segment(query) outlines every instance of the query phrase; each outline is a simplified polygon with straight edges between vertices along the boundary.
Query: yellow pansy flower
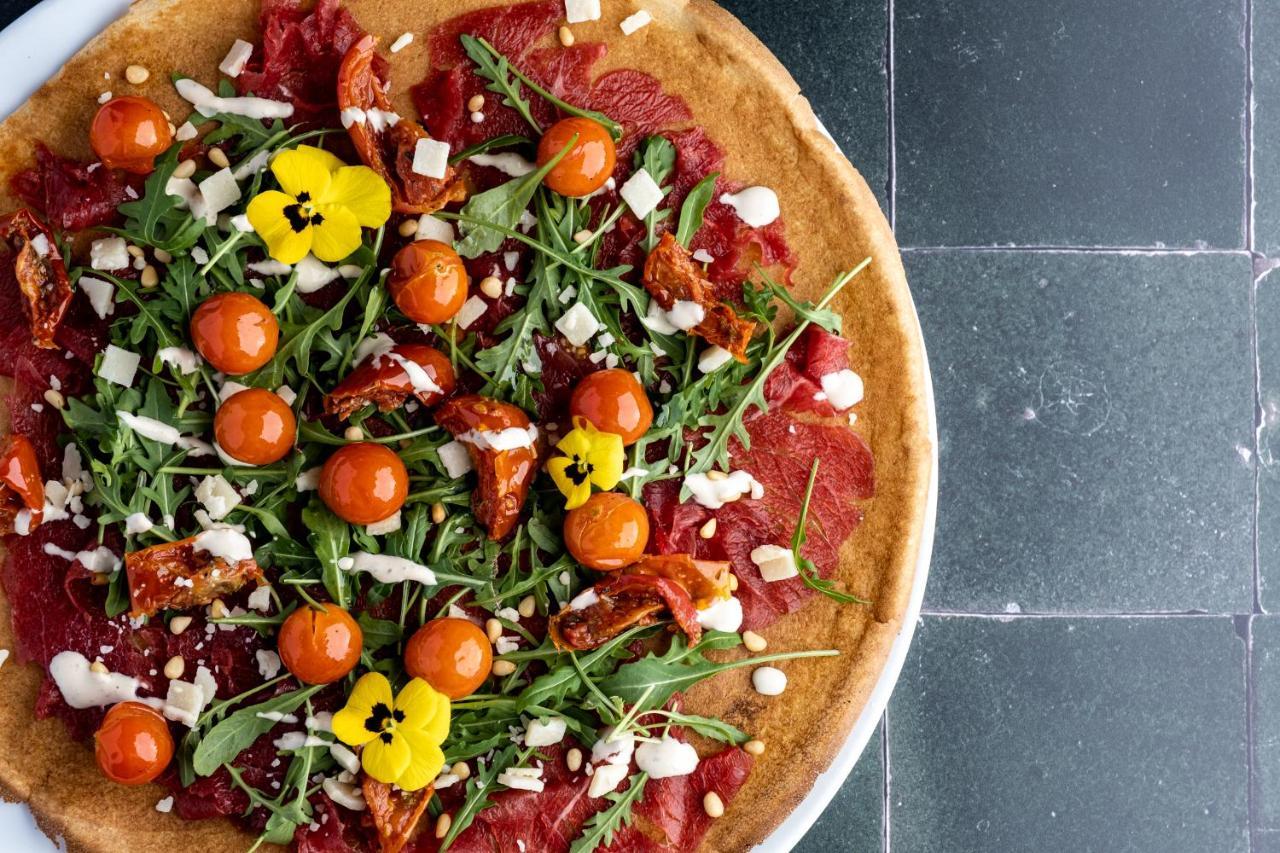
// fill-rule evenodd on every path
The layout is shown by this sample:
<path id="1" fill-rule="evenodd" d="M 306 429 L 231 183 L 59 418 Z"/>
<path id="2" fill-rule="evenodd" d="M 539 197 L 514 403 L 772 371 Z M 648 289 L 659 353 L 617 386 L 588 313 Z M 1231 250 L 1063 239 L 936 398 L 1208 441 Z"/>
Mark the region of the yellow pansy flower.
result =
<path id="1" fill-rule="evenodd" d="M 331 153 L 311 146 L 301 145 L 275 155 L 270 168 L 283 191 L 270 190 L 259 193 L 249 203 L 246 213 L 251 225 L 267 245 L 269 256 L 282 263 L 295 264 L 310 253 L 320 260 L 332 263 L 344 259 L 361 244 L 361 227 L 378 228 L 388 220 L 391 212 L 390 189 L 378 174 L 366 166 L 348 166 Z"/>
<path id="2" fill-rule="evenodd" d="M 566 499 L 566 509 L 574 509 L 583 505 L 591 495 L 593 485 L 607 491 L 617 486 L 621 479 L 625 457 L 622 437 L 616 434 L 599 431 L 586 419 L 578 417 L 573 419 L 574 428 L 559 441 L 556 448 L 562 455 L 552 458 L 546 465 L 553 480 Z"/>
<path id="3" fill-rule="evenodd" d="M 361 763 L 365 774 L 380 782 L 396 785 L 406 791 L 420 790 L 433 781 L 444 767 L 444 755 L 440 747 L 448 735 L 450 722 L 450 700 L 421 679 L 414 678 L 393 698 L 391 684 L 381 673 L 369 672 L 357 681 L 344 708 L 333 715 L 332 730 L 342 742 L 361 748 Z"/>

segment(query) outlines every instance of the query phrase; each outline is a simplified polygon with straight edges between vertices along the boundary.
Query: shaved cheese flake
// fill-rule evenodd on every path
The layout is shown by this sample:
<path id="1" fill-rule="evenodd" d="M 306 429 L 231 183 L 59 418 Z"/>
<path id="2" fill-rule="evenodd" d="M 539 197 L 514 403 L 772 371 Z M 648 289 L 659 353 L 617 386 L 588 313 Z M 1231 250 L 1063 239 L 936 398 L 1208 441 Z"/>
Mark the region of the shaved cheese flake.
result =
<path id="1" fill-rule="evenodd" d="M 220 65 L 219 70 L 231 78 L 238 78 L 243 71 L 253 52 L 253 44 L 238 38 L 234 42 Z"/>

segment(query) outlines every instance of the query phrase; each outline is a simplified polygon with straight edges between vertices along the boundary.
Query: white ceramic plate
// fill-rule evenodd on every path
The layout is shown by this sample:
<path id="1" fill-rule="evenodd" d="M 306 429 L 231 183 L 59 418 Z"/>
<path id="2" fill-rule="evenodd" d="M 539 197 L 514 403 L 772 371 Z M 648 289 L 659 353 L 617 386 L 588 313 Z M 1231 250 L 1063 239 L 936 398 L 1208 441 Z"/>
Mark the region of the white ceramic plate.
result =
<path id="1" fill-rule="evenodd" d="M 90 39 L 127 10 L 130 0 L 44 0 L 0 32 L 0 80 L 7 81 L 0 93 L 0 118 L 12 113 Z M 937 438 L 932 386 L 926 362 L 930 435 L 935 450 L 924 532 L 911 598 L 901 630 L 877 685 L 844 746 L 801 804 L 755 852 L 780 853 L 795 846 L 828 806 L 874 734 L 898 678 L 912 640 L 923 599 L 932 548 L 937 494 Z M 58 849 L 38 831 L 25 805 L 0 803 L 0 838 L 5 838 L 8 850 L 36 852 Z M 103 90 L 110 90 L 110 81 L 104 79 Z M 119 75 L 123 69 L 103 69 Z"/>

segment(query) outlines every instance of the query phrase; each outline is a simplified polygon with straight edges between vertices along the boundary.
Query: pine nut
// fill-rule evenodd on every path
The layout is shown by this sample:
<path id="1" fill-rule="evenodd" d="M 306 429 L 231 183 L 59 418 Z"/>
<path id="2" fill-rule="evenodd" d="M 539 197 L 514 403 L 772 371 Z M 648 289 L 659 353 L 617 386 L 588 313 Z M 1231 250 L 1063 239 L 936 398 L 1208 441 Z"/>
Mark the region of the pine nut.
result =
<path id="1" fill-rule="evenodd" d="M 765 751 L 765 745 L 763 741 L 757 739 L 753 739 L 744 744 L 743 749 L 749 754 L 756 756 L 762 755 Z"/>
<path id="2" fill-rule="evenodd" d="M 127 81 L 131 84 L 136 85 L 140 85 L 144 83 L 149 79 L 150 73 L 146 67 L 134 64 L 128 66 L 125 70 L 125 76 Z"/>
<path id="3" fill-rule="evenodd" d="M 446 511 L 444 505 L 439 502 L 435 502 L 431 508 L 431 516 L 433 523 L 440 524 L 446 519 Z"/>
<path id="4" fill-rule="evenodd" d="M 175 655 L 166 662 L 163 670 L 165 677 L 171 680 L 175 680 L 181 677 L 185 669 L 185 659 L 180 655 Z"/>
<path id="5" fill-rule="evenodd" d="M 703 798 L 703 805 L 705 813 L 710 817 L 714 819 L 722 817 L 725 811 L 725 807 L 721 798 L 715 791 L 708 791 Z"/>
<path id="6" fill-rule="evenodd" d="M 452 820 L 449 813 L 441 813 L 436 822 L 434 834 L 436 839 L 442 839 L 446 837 L 451 827 Z"/>
<path id="7" fill-rule="evenodd" d="M 145 288 L 155 287 L 158 283 L 159 279 L 158 273 L 154 266 L 148 264 L 143 267 L 140 277 L 140 284 Z"/>
<path id="8" fill-rule="evenodd" d="M 179 615 L 171 619 L 168 626 L 171 633 L 175 635 L 181 635 L 190 625 L 192 621 L 192 617 L 185 615 Z"/>
<path id="9" fill-rule="evenodd" d="M 481 281 L 479 287 L 483 294 L 492 299 L 496 299 L 501 297 L 503 288 L 502 281 L 498 278 L 494 276 L 488 276 Z"/>
<path id="10" fill-rule="evenodd" d="M 361 441 L 364 437 L 363 430 L 357 426 L 348 426 L 344 432 L 344 438 L 349 441 Z"/>
<path id="11" fill-rule="evenodd" d="M 566 25 L 562 25 L 559 29 L 558 34 L 560 43 L 565 47 L 571 47 L 575 42 L 575 38 L 570 28 Z"/>
<path id="12" fill-rule="evenodd" d="M 167 251 L 156 247 L 153 252 L 156 261 L 165 264 L 171 263 L 174 257 Z"/>
<path id="13" fill-rule="evenodd" d="M 486 635 L 491 643 L 496 643 L 501 636 L 503 631 L 503 626 L 499 620 L 495 618 L 489 618 L 485 624 Z"/>
<path id="14" fill-rule="evenodd" d="M 96 660 L 90 664 L 90 671 L 101 674 L 105 674 L 109 673 L 109 670 L 104 663 L 99 660 Z"/>
<path id="15" fill-rule="evenodd" d="M 706 476 L 708 480 L 715 481 L 723 481 L 729 479 L 726 473 L 717 470 L 707 471 Z"/>
<path id="16" fill-rule="evenodd" d="M 171 120 L 167 124 L 171 137 L 176 136 L 177 131 L 176 127 Z"/>
<path id="17" fill-rule="evenodd" d="M 570 772 L 578 772 L 582 765 L 583 759 L 583 753 L 577 748 L 571 748 L 566 755 L 566 765 Z"/>
<path id="18" fill-rule="evenodd" d="M 229 611 L 224 602 L 220 599 L 215 599 L 210 606 L 210 614 L 212 618 L 219 619 L 225 618 L 229 616 Z"/>
<path id="19" fill-rule="evenodd" d="M 414 219 L 407 219 L 399 224 L 400 237 L 411 237 L 418 232 L 418 220 Z"/>
<path id="20" fill-rule="evenodd" d="M 195 173 L 196 167 L 196 162 L 192 159 L 187 159 L 180 162 L 171 175 L 176 178 L 189 178 Z"/>
<path id="21" fill-rule="evenodd" d="M 467 110 L 470 112 L 479 112 L 483 110 L 486 100 L 484 94 L 476 94 L 470 98 L 467 104 Z"/>
<path id="22" fill-rule="evenodd" d="M 583 245 L 591 241 L 594 235 L 590 230 L 584 229 L 574 234 L 573 239 L 579 245 Z"/>
<path id="23" fill-rule="evenodd" d="M 700 528 L 699 533 L 700 537 L 704 539 L 710 539 L 715 535 L 717 528 L 717 519 L 713 516 Z"/>
<path id="24" fill-rule="evenodd" d="M 768 644 L 764 637 L 753 631 L 748 630 L 742 633 L 742 637 L 743 643 L 750 652 L 757 653 L 766 649 Z"/>
<path id="25" fill-rule="evenodd" d="M 209 149 L 207 156 L 210 162 L 219 168 L 228 168 L 230 164 L 226 153 L 220 148 L 216 147 Z"/>
<path id="26" fill-rule="evenodd" d="M 515 672 L 516 667 L 513 662 L 502 660 L 497 660 L 492 665 L 492 674 L 499 677 L 505 677 L 510 675 Z"/>
<path id="27" fill-rule="evenodd" d="M 470 766 L 465 761 L 459 761 L 453 765 L 450 772 L 461 780 L 465 780 L 469 778 L 471 774 Z"/>
<path id="28" fill-rule="evenodd" d="M 63 394 L 60 392 L 51 388 L 46 390 L 43 395 L 46 402 L 55 408 L 60 409 L 64 408 L 66 402 Z"/>
<path id="29" fill-rule="evenodd" d="M 536 611 L 536 599 L 531 595 L 525 597 L 519 602 L 517 610 L 522 618 L 528 618 L 533 616 Z"/>
<path id="30" fill-rule="evenodd" d="M 128 254 L 135 258 L 140 258 L 144 257 L 144 250 L 139 246 L 131 244 L 126 247 Z"/>
<path id="31" fill-rule="evenodd" d="M 729 586 L 731 592 L 736 592 L 739 587 L 739 579 L 735 574 L 731 572 L 729 576 Z"/>

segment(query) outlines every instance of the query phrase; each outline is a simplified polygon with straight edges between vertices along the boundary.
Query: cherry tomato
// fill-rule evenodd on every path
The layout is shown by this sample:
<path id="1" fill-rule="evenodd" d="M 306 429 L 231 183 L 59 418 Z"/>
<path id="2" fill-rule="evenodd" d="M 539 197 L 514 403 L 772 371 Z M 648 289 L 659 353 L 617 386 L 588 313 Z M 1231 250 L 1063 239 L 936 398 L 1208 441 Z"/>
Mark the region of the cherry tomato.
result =
<path id="1" fill-rule="evenodd" d="M 601 571 L 614 571 L 631 565 L 641 558 L 649 537 L 649 523 L 646 511 L 640 503 L 625 495 L 609 492 L 594 493 L 582 507 L 571 510 L 566 514 L 563 531 L 565 543 L 571 555 L 584 566 Z"/>
<path id="2" fill-rule="evenodd" d="M 160 776 L 170 763 L 174 750 L 174 743 L 167 723 L 158 711 L 140 702 L 128 701 L 117 704 L 110 708 L 95 735 L 95 751 L 97 763 L 106 777 L 115 782 L 126 785 L 140 785 L 148 783 Z"/>
<path id="3" fill-rule="evenodd" d="M 319 490 L 321 499 L 336 515 L 353 524 L 372 524 L 386 519 L 399 510 L 405 502 L 408 492 L 408 473 L 400 457 L 385 446 L 371 443 L 354 443 L 341 448 L 326 460 L 321 472 Z"/>
<path id="4" fill-rule="evenodd" d="M 543 135 L 538 146 L 537 163 L 539 167 L 544 166 L 569 145 L 576 133 L 577 140 L 566 154 L 550 171 L 543 182 L 554 191 L 564 196 L 581 197 L 599 190 L 613 174 L 616 163 L 616 151 L 614 142 L 608 131 L 596 121 L 572 116 L 555 123 Z"/>
<path id="5" fill-rule="evenodd" d="M 645 434 L 653 421 L 653 412 L 644 388 L 630 371 L 615 367 L 588 375 L 576 387 L 570 400 L 570 412 L 572 416 L 584 418 L 599 430 L 620 435 L 626 445 L 631 445 Z"/>
<path id="6" fill-rule="evenodd" d="M 280 460 L 290 452 L 296 436 L 296 419 L 293 411 L 279 395 L 266 389 L 250 388 L 234 393 L 218 408 L 214 420 L 214 435 L 221 449 L 235 459 L 253 465 L 267 465 Z"/>
<path id="7" fill-rule="evenodd" d="M 359 662 L 363 641 L 362 629 L 350 613 L 330 602 L 323 612 L 310 606 L 301 606 L 287 617 L 281 625 L 277 638 L 279 655 L 284 666 L 301 681 L 308 684 L 328 684 L 344 678 Z"/>
<path id="8" fill-rule="evenodd" d="M 193 314 L 191 322 L 191 336 L 201 356 L 217 370 L 229 375 L 241 375 L 249 373 L 267 364 L 275 354 L 279 339 L 279 328 L 275 317 L 264 303 L 250 294 L 237 292 L 214 294 L 200 304 Z"/>
<path id="9" fill-rule="evenodd" d="M 410 675 L 425 680 L 435 689 L 453 699 L 460 699 L 473 693 L 490 674 L 492 663 L 492 650 L 486 635 L 479 627 L 467 620 L 458 618 L 439 618 L 426 623 L 414 633 L 406 646 L 404 655 L 406 668 Z"/>
<path id="10" fill-rule="evenodd" d="M 91 123 L 90 136 L 91 146 L 98 157 L 107 167 L 118 168 L 137 174 L 148 174 L 154 170 L 154 159 L 165 151 L 173 141 L 169 123 L 160 107 L 150 100 L 139 96 L 124 96 L 111 99 L 100 107 Z"/>
<path id="11" fill-rule="evenodd" d="M 12 533 L 12 523 L 23 506 L 30 512 L 29 529 L 41 524 L 44 504 L 44 486 L 39 464 L 34 446 L 28 438 L 19 434 L 11 433 L 0 455 L 0 517 Z"/>
<path id="12" fill-rule="evenodd" d="M 469 279 L 461 258 L 449 245 L 435 240 L 419 240 L 402 247 L 393 258 L 388 286 L 392 298 L 403 313 L 415 322 L 433 324 L 446 322 L 458 313 L 467 299 Z"/>

